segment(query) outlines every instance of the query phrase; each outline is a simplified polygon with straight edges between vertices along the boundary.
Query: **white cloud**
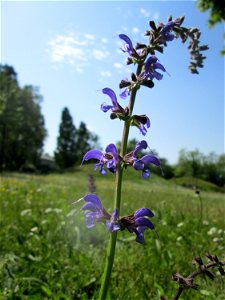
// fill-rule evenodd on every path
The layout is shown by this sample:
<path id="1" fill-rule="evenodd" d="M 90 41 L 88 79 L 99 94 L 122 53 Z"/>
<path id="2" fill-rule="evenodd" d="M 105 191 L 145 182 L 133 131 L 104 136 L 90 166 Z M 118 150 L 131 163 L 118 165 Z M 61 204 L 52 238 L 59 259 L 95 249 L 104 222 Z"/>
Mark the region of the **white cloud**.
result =
<path id="1" fill-rule="evenodd" d="M 160 19 L 159 18 L 159 13 L 157 12 L 156 11 L 153 15 L 153 19 L 156 20 Z"/>
<path id="2" fill-rule="evenodd" d="M 85 35 L 84 33 L 84 37 L 89 40 L 95 40 L 95 35 L 90 34 L 86 33 Z"/>
<path id="3" fill-rule="evenodd" d="M 146 9 L 142 8 L 141 7 L 140 12 L 144 17 L 149 17 L 150 15 L 150 14 Z"/>
<path id="4" fill-rule="evenodd" d="M 124 66 L 120 63 L 114 63 L 114 67 L 117 69 L 120 69 Z"/>
<path id="5" fill-rule="evenodd" d="M 108 43 L 108 39 L 106 38 L 102 38 L 101 41 L 102 43 L 107 44 Z"/>
<path id="6" fill-rule="evenodd" d="M 66 35 L 61 34 L 57 35 L 49 41 L 48 46 L 47 52 L 49 53 L 51 61 L 55 65 L 64 64 L 68 64 L 74 67 L 74 68 L 78 73 L 82 73 L 88 65 L 93 59 L 100 60 L 108 59 L 110 53 L 107 48 L 106 49 L 108 40 L 105 38 L 98 38 L 98 40 L 101 40 L 103 44 L 96 46 L 96 43 L 97 37 L 93 35 L 87 34 L 75 33 L 65 34 Z"/>
<path id="7" fill-rule="evenodd" d="M 132 30 L 133 33 L 136 34 L 140 32 L 139 28 L 135 27 L 133 27 Z"/>
<path id="8" fill-rule="evenodd" d="M 79 48 L 80 47 L 75 47 L 75 41 L 72 37 L 64 36 L 66 37 L 61 36 L 57 36 L 54 40 L 50 41 L 49 44 L 51 48 L 51 58 L 53 62 L 63 62 L 63 61 L 68 63 L 73 64 L 77 61 L 84 61 L 86 60 L 83 49 Z"/>
<path id="9" fill-rule="evenodd" d="M 93 49 L 92 53 L 95 59 L 100 60 L 104 59 L 105 58 L 109 55 L 109 52 L 97 49 Z"/>
<path id="10" fill-rule="evenodd" d="M 112 75 L 112 73 L 108 71 L 101 71 L 100 74 L 100 76 L 105 77 L 111 77 Z"/>

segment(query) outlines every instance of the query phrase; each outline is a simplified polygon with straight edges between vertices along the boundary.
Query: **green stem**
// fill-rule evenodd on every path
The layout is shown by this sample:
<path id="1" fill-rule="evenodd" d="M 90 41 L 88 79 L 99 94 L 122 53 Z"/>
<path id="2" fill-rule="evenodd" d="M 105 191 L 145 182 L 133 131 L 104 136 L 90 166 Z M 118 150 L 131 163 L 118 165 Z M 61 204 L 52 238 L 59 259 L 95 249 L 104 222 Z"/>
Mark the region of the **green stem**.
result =
<path id="1" fill-rule="evenodd" d="M 117 237 L 117 232 L 112 232 L 114 233 L 111 233 L 108 247 L 107 252 L 106 261 L 104 271 L 102 278 L 102 283 L 99 295 L 99 300 L 105 300 L 106 298 L 110 280 L 112 270 L 114 261 L 116 245 Z M 114 207 L 118 209 L 120 212 L 121 196 L 122 186 L 123 168 L 120 163 L 118 163 L 116 177 L 116 183 L 115 198 Z M 121 149 L 120 155 L 123 157 L 126 153 L 127 149 L 127 145 L 129 133 L 130 124 L 130 120 L 128 119 L 124 124 L 123 134 L 122 138 Z M 131 93 L 129 107 L 129 116 L 131 116 L 133 110 L 137 89 L 138 88 L 134 88 Z M 137 75 L 139 75 L 141 71 L 142 65 L 143 64 L 139 64 L 137 70 Z"/>
<path id="2" fill-rule="evenodd" d="M 106 298 L 107 292 L 109 285 L 112 270 L 114 261 L 115 252 L 117 237 L 117 232 L 113 232 L 110 236 L 109 245 L 108 247 L 106 260 L 105 267 L 102 279 L 102 283 L 99 296 L 99 300 L 105 300 Z M 118 167 L 116 181 L 116 185 L 115 202 L 116 206 L 115 206 L 119 211 L 120 207 L 121 196 L 122 180 L 123 168 L 119 165 Z"/>

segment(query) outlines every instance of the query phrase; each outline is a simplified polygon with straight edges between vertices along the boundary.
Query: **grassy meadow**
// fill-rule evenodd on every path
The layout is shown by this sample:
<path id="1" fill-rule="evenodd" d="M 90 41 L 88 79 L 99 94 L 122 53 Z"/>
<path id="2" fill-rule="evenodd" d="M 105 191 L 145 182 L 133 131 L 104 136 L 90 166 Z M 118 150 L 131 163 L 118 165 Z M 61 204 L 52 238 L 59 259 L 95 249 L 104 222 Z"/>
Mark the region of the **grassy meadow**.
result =
<path id="1" fill-rule="evenodd" d="M 88 192 L 87 173 L 94 175 L 98 195 L 109 212 L 113 211 L 114 187 L 114 174 L 102 176 L 93 171 L 93 165 L 87 165 L 70 173 L 41 176 L 37 175 L 11 174 L 5 174 L 1 176 L 0 181 L 1 224 L 0 231 L 0 299 L 52 299 L 56 300 L 71 299 L 97 299 L 109 235 L 104 225 L 99 222 L 93 229 L 86 229 L 83 213 L 80 209 L 83 203 L 71 204 Z M 119 232 L 116 253 L 114 268 L 112 275 L 109 299 L 128 300 L 160 299 L 160 296 L 165 296 L 167 300 L 172 298 L 178 286 L 170 279 L 177 271 L 185 277 L 197 268 L 192 262 L 193 258 L 198 255 L 204 256 L 206 252 L 217 255 L 221 260 L 225 252 L 224 233 L 224 219 L 225 203 L 224 194 L 212 191 L 208 188 L 200 194 L 200 200 L 193 190 L 178 185 L 173 181 L 167 181 L 153 174 L 149 181 L 142 179 L 140 173 L 128 169 L 124 174 L 121 214 L 126 215 L 131 214 L 140 207 L 147 207 L 155 212 L 155 216 L 152 220 L 156 228 L 159 238 L 150 230 L 145 231 L 145 245 L 134 242 L 135 236 L 126 231 Z M 196 281 L 200 286 L 197 291 L 192 290 L 184 291 L 180 299 L 197 299 L 224 300 L 225 280 L 214 270 L 216 277 L 214 281 L 199 276 Z"/>

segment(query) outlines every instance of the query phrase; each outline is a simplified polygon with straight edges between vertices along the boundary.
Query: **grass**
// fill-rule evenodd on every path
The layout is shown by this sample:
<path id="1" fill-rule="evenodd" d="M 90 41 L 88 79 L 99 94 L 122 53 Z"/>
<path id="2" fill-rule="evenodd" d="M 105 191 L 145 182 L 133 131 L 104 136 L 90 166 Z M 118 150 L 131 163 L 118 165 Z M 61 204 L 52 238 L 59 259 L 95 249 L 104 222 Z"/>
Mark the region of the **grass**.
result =
<path id="1" fill-rule="evenodd" d="M 1 210 L 1 225 L 0 234 L 1 238 L 0 267 L 0 299 L 97 299 L 109 234 L 103 224 L 98 224 L 89 231 L 85 226 L 83 214 L 80 210 L 81 204 L 71 204 L 88 192 L 87 183 L 87 172 L 94 174 L 97 190 L 97 194 L 110 213 L 113 209 L 114 187 L 114 175 L 101 176 L 92 170 L 92 166 L 88 165 L 70 173 L 59 175 L 36 176 L 17 174 L 5 174 L 1 178 L 0 190 Z M 200 220 L 200 202 L 194 191 L 180 186 L 153 175 L 150 180 L 143 180 L 140 175 L 132 170 L 127 170 L 124 177 L 122 215 L 130 214 L 139 208 L 146 206 L 153 210 L 156 215 L 153 219 L 159 236 L 158 240 L 152 231 L 146 231 L 145 237 L 146 243 L 142 246 L 134 241 L 134 236 L 127 232 L 119 232 L 114 269 L 112 276 L 109 299 L 134 300 L 159 299 L 162 294 L 168 299 L 172 299 L 177 287 L 175 283 L 171 281 L 172 274 L 178 272 L 185 276 L 189 275 L 195 268 L 192 264 L 193 259 L 197 254 L 203 256 L 207 251 L 222 258 L 225 250 L 224 239 L 224 194 L 210 191 L 200 192 L 203 206 L 203 218 Z M 220 300 L 224 299 L 224 279 L 216 273 L 216 278 L 214 282 L 200 278 L 195 281 L 201 286 L 198 291 L 185 291 L 180 299 L 201 299 Z"/>

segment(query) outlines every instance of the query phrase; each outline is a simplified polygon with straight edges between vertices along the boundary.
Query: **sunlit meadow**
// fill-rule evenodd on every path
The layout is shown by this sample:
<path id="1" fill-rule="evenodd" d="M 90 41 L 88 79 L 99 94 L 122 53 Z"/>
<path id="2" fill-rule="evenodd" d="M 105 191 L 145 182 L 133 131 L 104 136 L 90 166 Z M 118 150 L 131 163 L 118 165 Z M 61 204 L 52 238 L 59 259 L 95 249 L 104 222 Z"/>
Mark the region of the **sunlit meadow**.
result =
<path id="1" fill-rule="evenodd" d="M 42 176 L 32 176 L 15 174 L 1 177 L 1 299 L 94 299 L 98 294 L 108 237 L 108 232 L 103 224 L 98 224 L 91 230 L 87 230 L 84 220 L 84 216 L 79 207 L 71 204 L 88 190 L 87 173 L 92 173 L 95 179 L 98 195 L 105 200 L 105 204 L 111 211 L 114 186 L 112 179 L 113 175 L 103 177 L 93 172 L 92 166 L 88 165 L 71 174 Z M 160 295 L 165 295 L 167 299 L 171 299 L 177 287 L 171 279 L 172 274 L 179 272 L 185 276 L 196 268 L 192 265 L 193 256 L 203 255 L 208 251 L 215 253 L 220 257 L 224 254 L 224 195 L 220 193 L 202 192 L 203 210 L 203 219 L 200 223 L 200 211 L 199 201 L 194 191 L 190 189 L 186 189 L 152 174 L 151 183 L 144 180 L 129 170 L 124 183 L 123 205 L 122 209 L 125 214 L 130 214 L 136 207 L 147 205 L 154 211 L 157 221 L 156 225 L 159 239 L 151 232 L 146 232 L 146 244 L 142 246 L 134 241 L 135 237 L 126 232 L 122 232 L 118 239 L 114 270 L 112 274 L 112 289 L 110 293 L 111 299 L 159 299 Z M 217 273 L 214 282 L 199 277 L 198 282 L 201 288 L 197 291 L 188 291 L 183 293 L 183 299 L 223 299 L 224 279 Z"/>

